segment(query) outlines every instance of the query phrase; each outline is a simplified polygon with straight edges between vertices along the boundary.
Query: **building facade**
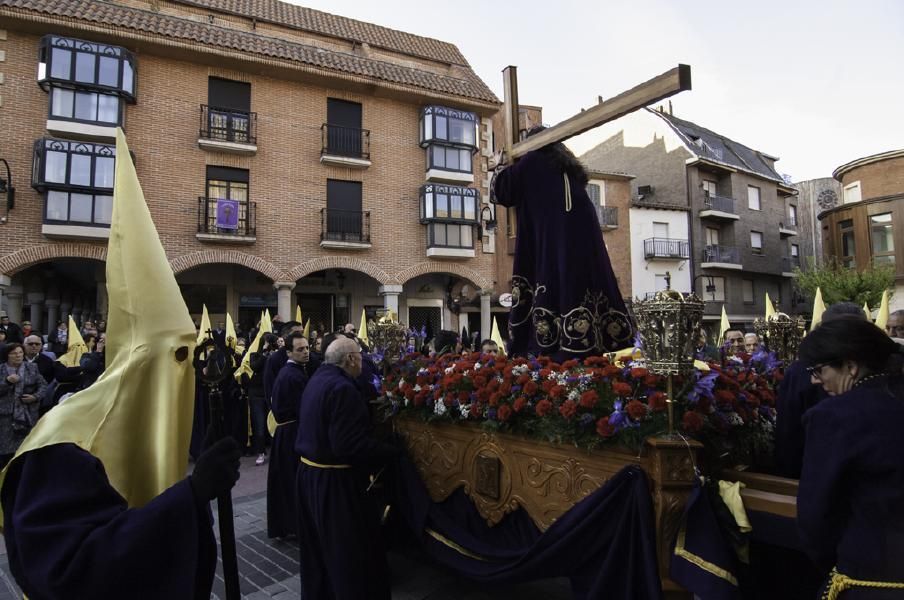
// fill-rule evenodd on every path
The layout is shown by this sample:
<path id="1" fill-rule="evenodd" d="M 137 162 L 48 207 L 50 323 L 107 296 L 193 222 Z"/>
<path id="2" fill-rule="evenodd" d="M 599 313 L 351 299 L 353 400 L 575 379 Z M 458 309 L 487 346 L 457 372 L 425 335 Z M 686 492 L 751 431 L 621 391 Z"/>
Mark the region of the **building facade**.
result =
<path id="1" fill-rule="evenodd" d="M 904 309 L 904 257 L 898 248 L 904 248 L 904 150 L 896 150 L 857 159 L 839 167 L 833 173 L 833 177 L 840 183 L 841 191 L 834 204 L 825 202 L 819 215 L 826 260 L 837 260 L 841 265 L 862 270 L 874 266 L 889 266 L 895 270 L 895 292 L 890 303 L 891 310 Z"/>
<path id="2" fill-rule="evenodd" d="M 65 314 L 104 314 L 103 271 L 112 205 L 115 128 L 124 128 L 151 214 L 191 312 L 197 315 L 206 302 L 215 322 L 228 312 L 247 329 L 265 307 L 289 321 L 298 305 L 314 327 L 332 329 L 388 307 L 413 326 L 458 329 L 462 325 L 455 298 L 476 298 L 475 325 L 487 329 L 496 288 L 495 239 L 488 227 L 486 157 L 492 154 L 492 118 L 500 103 L 454 45 L 276 1 L 240 4 L 224 0 L 126 0 L 107 2 L 72 0 L 9 0 L 0 5 L 3 130 L 0 134 L 0 154 L 10 165 L 16 200 L 0 227 L 5 243 L 0 253 L 1 302 L 14 320 L 30 317 L 35 329 L 47 331 Z"/>
<path id="3" fill-rule="evenodd" d="M 706 302 L 704 321 L 718 322 L 723 305 L 734 326 L 748 326 L 765 312 L 765 294 L 785 312 L 794 313 L 808 309 L 792 290 L 793 269 L 799 262 L 797 191 L 784 182 L 774 168 L 776 158 L 754 150 L 707 129 L 659 110 L 644 109 L 601 127 L 606 140 L 583 155 L 582 160 L 592 168 L 632 172 L 631 240 L 633 295 L 640 298 L 663 287 L 667 271 L 673 288 L 682 291 L 695 290 Z"/>
<path id="4" fill-rule="evenodd" d="M 798 190 L 798 210 L 799 214 L 798 229 L 800 241 L 800 263 L 801 269 L 805 269 L 812 265 L 824 265 L 824 253 L 821 229 L 818 216 L 821 212 L 838 204 L 842 194 L 842 188 L 840 183 L 832 177 L 825 177 L 795 183 L 791 186 Z"/>

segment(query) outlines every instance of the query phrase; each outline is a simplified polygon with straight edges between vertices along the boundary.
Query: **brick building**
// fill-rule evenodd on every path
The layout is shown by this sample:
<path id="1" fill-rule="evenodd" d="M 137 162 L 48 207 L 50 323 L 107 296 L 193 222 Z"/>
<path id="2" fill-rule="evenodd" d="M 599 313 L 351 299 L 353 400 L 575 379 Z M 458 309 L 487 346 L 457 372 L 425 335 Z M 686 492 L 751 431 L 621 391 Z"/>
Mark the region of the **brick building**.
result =
<path id="1" fill-rule="evenodd" d="M 492 153 L 491 119 L 501 103 L 451 44 L 272 0 L 241 4 L 227 0 L 1 0 L 0 5 L 0 111 L 5 125 L 0 136 L 0 156 L 8 161 L 16 191 L 15 204 L 1 224 L 0 283 L 3 305 L 13 319 L 30 318 L 37 330 L 47 330 L 63 315 L 105 312 L 104 262 L 112 201 L 115 126 L 125 129 L 148 205 L 191 312 L 197 314 L 205 301 L 216 322 L 227 312 L 248 327 L 266 306 L 288 320 L 299 303 L 305 316 L 329 329 L 389 306 L 411 325 L 461 329 L 459 298 L 474 302 L 471 327 L 488 328 L 492 295 L 497 293 L 494 232 L 483 226 L 488 219 L 485 157 Z"/>
<path id="2" fill-rule="evenodd" d="M 785 183 L 775 169 L 776 158 L 750 148 L 714 132 L 659 110 L 644 109 L 601 127 L 606 140 L 583 155 L 582 160 L 592 168 L 633 174 L 631 212 L 632 295 L 639 298 L 664 286 L 666 272 L 671 275 L 671 287 L 680 291 L 696 290 L 706 302 L 704 321 L 717 323 L 723 304 L 733 325 L 743 327 L 764 314 L 766 292 L 784 312 L 795 313 L 809 309 L 793 291 L 792 272 L 800 257 L 796 190 Z"/>
<path id="3" fill-rule="evenodd" d="M 896 249 L 904 248 L 904 150 L 895 150 L 857 159 L 835 169 L 833 176 L 842 189 L 840 197 L 825 198 L 819 214 L 825 258 L 838 260 L 842 265 L 860 270 L 873 266 L 891 266 L 895 272 L 895 292 L 890 302 L 892 310 L 904 309 L 904 255 Z"/>

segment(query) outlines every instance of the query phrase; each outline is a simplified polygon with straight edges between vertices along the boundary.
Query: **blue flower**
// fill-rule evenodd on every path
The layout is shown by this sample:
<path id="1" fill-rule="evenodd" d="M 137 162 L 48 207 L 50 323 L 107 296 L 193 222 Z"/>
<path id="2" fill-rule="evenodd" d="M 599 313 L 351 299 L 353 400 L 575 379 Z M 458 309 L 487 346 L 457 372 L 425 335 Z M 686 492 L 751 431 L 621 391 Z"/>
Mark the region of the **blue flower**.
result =
<path id="1" fill-rule="evenodd" d="M 713 398 L 713 392 L 716 381 L 720 374 L 714 370 L 704 374 L 704 372 L 696 370 L 697 377 L 692 390 L 688 393 L 687 398 L 688 402 L 695 403 L 702 397 Z"/>

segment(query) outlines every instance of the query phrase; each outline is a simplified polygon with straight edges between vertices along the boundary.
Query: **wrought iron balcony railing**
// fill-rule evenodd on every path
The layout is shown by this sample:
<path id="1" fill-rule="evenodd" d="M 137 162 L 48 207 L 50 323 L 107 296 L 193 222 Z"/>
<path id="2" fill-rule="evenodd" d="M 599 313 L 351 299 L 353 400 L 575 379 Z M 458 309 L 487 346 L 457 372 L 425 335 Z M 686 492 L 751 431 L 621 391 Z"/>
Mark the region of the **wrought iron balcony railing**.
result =
<path id="1" fill-rule="evenodd" d="M 257 144 L 256 135 L 257 114 L 252 112 L 246 112 L 201 105 L 200 129 L 199 136 L 203 139 L 225 142 L 253 145 Z"/>
<path id="2" fill-rule="evenodd" d="M 322 143 L 321 156 L 327 155 L 370 160 L 370 130 L 327 124 L 323 124 L 321 128 L 322 132 Z"/>
<path id="3" fill-rule="evenodd" d="M 794 256 L 790 257 L 782 257 L 782 273 L 789 273 L 793 272 L 795 268 L 800 268 L 801 264 L 799 256 Z"/>
<path id="4" fill-rule="evenodd" d="M 739 252 L 737 247 L 717 245 L 709 245 L 704 247 L 703 252 L 703 263 L 721 263 L 740 264 Z"/>
<path id="5" fill-rule="evenodd" d="M 256 202 L 203 197 L 198 197 L 198 233 L 212 235 L 226 235 L 248 237 L 256 237 Z"/>
<path id="6" fill-rule="evenodd" d="M 351 211 L 323 208 L 321 212 L 321 242 L 344 242 L 364 244 L 370 244 L 370 211 Z"/>
<path id="7" fill-rule="evenodd" d="M 708 194 L 704 194 L 704 205 L 706 210 L 710 210 L 722 212 L 730 214 L 736 214 L 735 209 L 735 202 L 734 198 Z"/>
<path id="8" fill-rule="evenodd" d="M 687 240 L 664 238 L 651 238 L 644 241 L 644 250 L 645 258 L 662 258 L 685 259 L 689 258 L 689 244 Z"/>

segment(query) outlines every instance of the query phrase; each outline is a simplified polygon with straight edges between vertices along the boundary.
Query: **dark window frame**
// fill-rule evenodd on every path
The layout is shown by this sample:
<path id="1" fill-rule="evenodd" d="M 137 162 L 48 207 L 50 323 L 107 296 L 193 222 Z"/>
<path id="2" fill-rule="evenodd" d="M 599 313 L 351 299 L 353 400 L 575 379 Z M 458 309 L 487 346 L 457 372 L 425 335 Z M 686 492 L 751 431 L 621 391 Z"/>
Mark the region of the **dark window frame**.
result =
<path id="1" fill-rule="evenodd" d="M 121 96 L 110 93 L 106 93 L 91 89 L 73 88 L 58 86 L 50 86 L 48 104 L 48 111 L 47 116 L 48 120 L 74 122 L 95 125 L 105 127 L 112 127 L 122 126 L 125 112 L 124 104 Z M 116 122 L 104 121 L 97 118 L 93 119 L 83 119 L 75 116 L 76 112 L 77 96 L 90 94 L 96 95 L 95 115 L 99 115 L 100 96 L 117 98 L 117 117 Z M 72 112 L 72 116 L 67 116 L 54 114 L 54 110 L 56 95 L 54 92 L 57 90 L 65 91 L 73 93 Z"/>
<path id="2" fill-rule="evenodd" d="M 437 144 L 450 146 L 477 151 L 480 141 L 480 134 L 479 130 L 480 118 L 476 113 L 435 105 L 430 105 L 423 108 L 421 112 L 419 138 L 421 147 L 425 148 L 430 145 Z M 468 128 L 473 130 L 474 140 L 473 144 L 464 141 L 454 140 L 450 134 L 453 128 L 451 126 L 452 121 L 465 123 Z M 445 123 L 445 135 L 439 135 L 439 123 Z M 429 121 L 430 127 L 426 127 Z"/>
<path id="3" fill-rule="evenodd" d="M 115 94 L 132 103 L 136 102 L 137 73 L 134 54 L 123 47 L 69 37 L 50 34 L 41 39 L 39 49 L 39 62 L 43 67 L 43 77 L 39 74 L 38 83 L 41 88 L 49 92 L 50 88 L 57 86 Z M 94 72 L 90 81 L 80 80 L 78 74 L 79 55 L 89 55 L 94 57 Z M 116 85 L 101 84 L 103 58 L 117 60 L 116 73 Z M 54 62 L 61 59 L 53 54 L 55 50 L 69 53 L 68 75 L 54 75 Z"/>
<path id="4" fill-rule="evenodd" d="M 755 255 L 763 255 L 764 253 L 765 237 L 763 232 L 755 230 L 750 230 L 750 241 L 751 253 Z M 760 238 L 760 246 L 758 247 L 754 245 L 753 240 L 753 234 L 759 234 Z"/>
<path id="5" fill-rule="evenodd" d="M 438 221 L 432 221 L 427 224 L 427 248 L 437 248 L 466 249 L 473 250 L 475 238 L 473 228 L 473 224 Z M 452 244 L 448 243 L 449 237 L 448 233 L 451 228 L 458 230 L 459 240 L 459 244 Z M 467 246 L 461 242 L 461 234 L 465 231 L 470 231 L 471 243 Z M 445 242 L 437 242 L 437 237 L 436 232 L 441 229 L 444 233 Z"/>
<path id="6" fill-rule="evenodd" d="M 463 173 L 473 175 L 474 171 L 473 164 L 473 153 L 464 148 L 439 144 L 430 144 L 427 148 L 426 152 L 427 160 L 427 171 L 434 169 L 450 172 Z M 448 152 L 455 152 L 459 153 L 459 164 L 463 155 L 467 153 L 468 159 L 466 162 L 468 169 L 456 168 L 452 168 L 445 166 L 447 163 L 446 157 Z M 442 167 L 436 163 L 434 153 L 437 150 L 441 150 L 444 154 L 443 161 Z"/>
<path id="7" fill-rule="evenodd" d="M 477 224 L 479 220 L 480 202 L 480 193 L 478 189 L 468 187 L 439 184 L 426 184 L 420 188 L 420 217 L 421 223 L 434 222 L 432 221 L 465 224 Z M 447 196 L 447 216 L 439 216 L 438 206 L 440 201 L 440 196 Z M 453 216 L 452 199 L 455 195 L 461 198 L 461 208 L 458 216 Z M 466 215 L 466 204 L 470 202 L 473 206 L 473 217 L 469 218 Z M 432 212 L 427 210 L 428 206 L 432 208 Z"/>
<path id="8" fill-rule="evenodd" d="M 752 279 L 742 279 L 742 284 L 741 288 L 742 292 L 742 300 L 743 304 L 748 305 L 756 305 L 756 290 L 755 281 Z M 750 299 L 748 300 L 745 296 L 746 291 L 745 287 L 749 282 L 750 288 Z"/>

